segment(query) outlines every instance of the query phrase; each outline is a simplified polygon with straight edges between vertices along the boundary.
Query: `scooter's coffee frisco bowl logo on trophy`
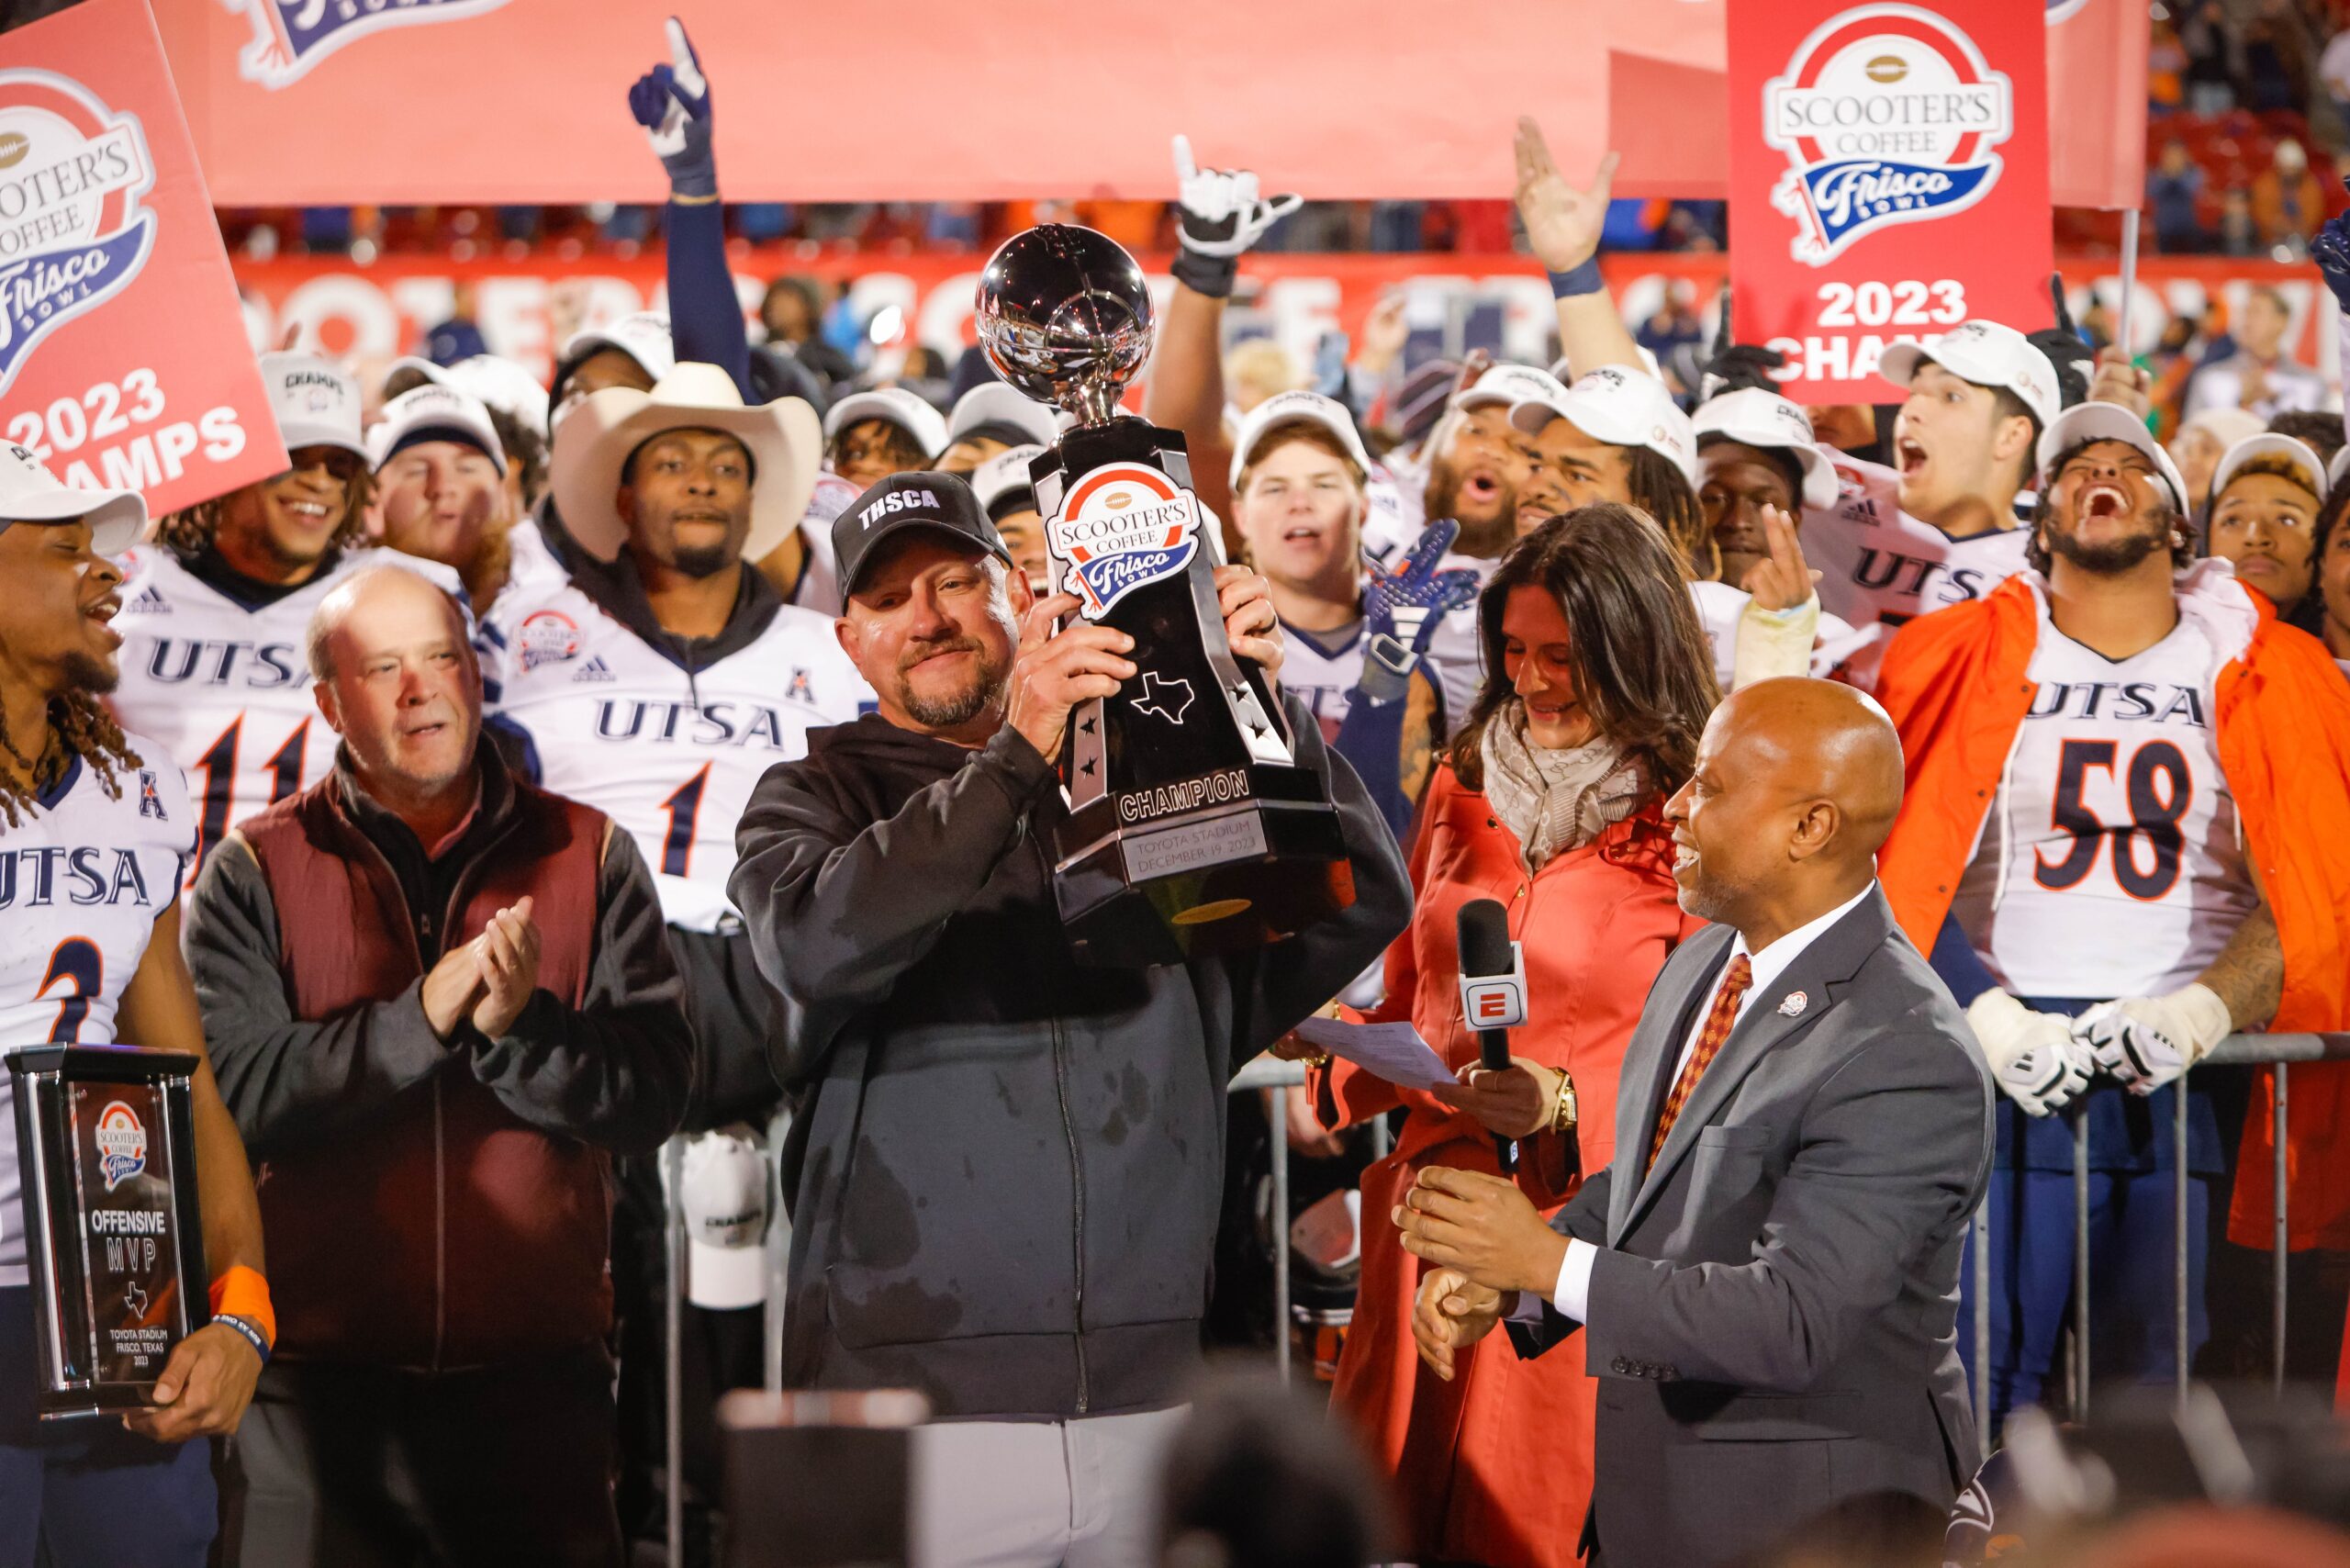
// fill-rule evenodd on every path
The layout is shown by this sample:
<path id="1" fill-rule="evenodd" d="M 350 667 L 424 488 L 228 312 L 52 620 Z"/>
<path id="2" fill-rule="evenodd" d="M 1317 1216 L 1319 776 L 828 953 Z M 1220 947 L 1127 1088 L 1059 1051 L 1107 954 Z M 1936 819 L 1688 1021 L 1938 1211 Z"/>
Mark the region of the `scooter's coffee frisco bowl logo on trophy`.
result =
<path id="1" fill-rule="evenodd" d="M 1053 827 L 1055 895 L 1075 954 L 1088 963 L 1125 967 L 1175 962 L 1192 954 L 1274 943 L 1350 902 L 1353 890 L 1337 816 L 1317 774 L 1298 763 L 1274 687 L 1230 649 L 1212 568 L 1216 559 L 1181 435 L 1120 412 L 1120 397 L 1149 354 L 1153 315 L 1149 294 L 1135 260 L 1105 235 L 1071 225 L 1044 225 L 1013 237 L 986 264 L 975 300 L 975 325 L 989 359 L 1013 387 L 1065 411 L 1075 421 L 1031 466 L 1056 590 L 1075 595 L 1079 621 L 1112 625 L 1132 636 L 1136 673 L 1114 696 L 1082 702 L 1071 713 L 1059 761 L 1068 814 Z"/>
<path id="2" fill-rule="evenodd" d="M 1113 463 L 1091 472 L 1071 487 L 1046 531 L 1047 552 L 1062 566 L 1063 579 L 1081 599 L 1080 614 L 1097 622 L 1128 595 L 1146 585 L 1181 574 L 1196 553 L 1201 514 L 1196 496 L 1157 469 L 1136 463 Z"/>

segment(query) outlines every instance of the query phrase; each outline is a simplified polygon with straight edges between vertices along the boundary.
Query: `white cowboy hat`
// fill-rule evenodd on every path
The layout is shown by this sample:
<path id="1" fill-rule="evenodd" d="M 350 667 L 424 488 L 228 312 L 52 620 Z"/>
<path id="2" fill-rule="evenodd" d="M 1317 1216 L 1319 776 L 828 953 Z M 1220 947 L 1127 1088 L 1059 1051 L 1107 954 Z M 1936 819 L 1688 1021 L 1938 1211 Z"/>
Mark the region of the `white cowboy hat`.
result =
<path id="1" fill-rule="evenodd" d="M 806 402 L 794 398 L 746 408 L 728 373 L 712 364 L 683 361 L 659 378 L 650 391 L 610 386 L 589 396 L 555 427 L 551 463 L 551 487 L 557 509 L 574 539 L 595 558 L 608 563 L 617 556 L 628 535 L 615 501 L 629 458 L 643 443 L 662 432 L 683 429 L 709 429 L 736 437 L 750 453 L 754 467 L 751 520 L 743 559 L 754 563 L 780 545 L 804 515 L 819 472 L 822 449 L 819 418 Z"/>

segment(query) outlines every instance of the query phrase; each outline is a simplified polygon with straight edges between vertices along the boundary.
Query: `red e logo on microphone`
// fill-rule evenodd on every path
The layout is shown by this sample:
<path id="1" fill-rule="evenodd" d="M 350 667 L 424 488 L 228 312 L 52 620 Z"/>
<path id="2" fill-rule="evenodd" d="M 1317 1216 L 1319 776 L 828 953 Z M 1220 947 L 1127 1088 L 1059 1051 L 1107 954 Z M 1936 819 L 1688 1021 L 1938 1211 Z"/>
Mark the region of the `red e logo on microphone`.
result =
<path id="1" fill-rule="evenodd" d="M 1494 1029 L 1523 1025 L 1526 1017 L 1523 983 L 1515 975 L 1465 979 L 1461 982 L 1465 1023 L 1471 1029 Z"/>

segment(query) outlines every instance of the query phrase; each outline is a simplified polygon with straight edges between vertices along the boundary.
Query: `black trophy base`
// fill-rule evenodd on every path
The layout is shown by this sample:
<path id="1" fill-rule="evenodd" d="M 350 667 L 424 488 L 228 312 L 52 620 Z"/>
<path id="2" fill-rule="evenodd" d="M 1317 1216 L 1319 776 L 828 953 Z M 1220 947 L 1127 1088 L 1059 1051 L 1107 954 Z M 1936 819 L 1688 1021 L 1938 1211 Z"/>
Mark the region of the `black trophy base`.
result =
<path id="1" fill-rule="evenodd" d="M 1139 968 L 1258 947 L 1280 941 L 1353 903 L 1353 877 L 1336 808 L 1321 795 L 1319 777 L 1298 766 L 1254 764 L 1221 777 L 1245 776 L 1248 788 L 1202 791 L 1236 798 L 1149 815 L 1151 791 L 1102 801 L 1070 817 L 1058 830 L 1055 892 L 1078 961 L 1098 967 Z M 1180 801 L 1185 792 L 1180 785 L 1157 796 Z"/>

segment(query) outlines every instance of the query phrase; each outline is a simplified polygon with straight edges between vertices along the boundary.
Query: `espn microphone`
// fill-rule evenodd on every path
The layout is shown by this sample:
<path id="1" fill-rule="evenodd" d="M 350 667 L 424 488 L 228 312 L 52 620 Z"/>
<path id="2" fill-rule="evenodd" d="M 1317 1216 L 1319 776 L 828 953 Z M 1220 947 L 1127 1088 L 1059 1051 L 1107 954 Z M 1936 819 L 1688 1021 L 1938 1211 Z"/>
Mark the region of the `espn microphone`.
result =
<path id="1" fill-rule="evenodd" d="M 1482 1066 L 1488 1071 L 1505 1070 L 1511 1064 L 1507 1029 L 1524 1024 L 1526 1015 L 1522 947 L 1508 937 L 1506 909 L 1498 900 L 1478 899 L 1463 903 L 1458 913 L 1457 938 L 1462 1018 L 1478 1036 Z M 1496 1133 L 1494 1137 L 1503 1173 L 1513 1173 L 1516 1167 L 1516 1140 Z"/>

